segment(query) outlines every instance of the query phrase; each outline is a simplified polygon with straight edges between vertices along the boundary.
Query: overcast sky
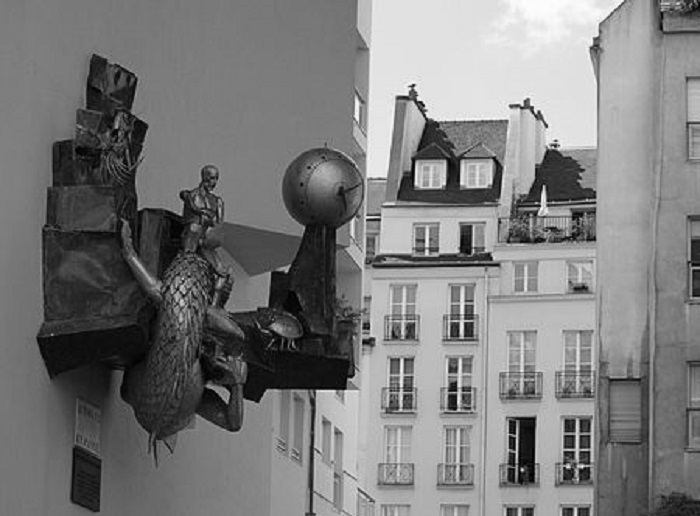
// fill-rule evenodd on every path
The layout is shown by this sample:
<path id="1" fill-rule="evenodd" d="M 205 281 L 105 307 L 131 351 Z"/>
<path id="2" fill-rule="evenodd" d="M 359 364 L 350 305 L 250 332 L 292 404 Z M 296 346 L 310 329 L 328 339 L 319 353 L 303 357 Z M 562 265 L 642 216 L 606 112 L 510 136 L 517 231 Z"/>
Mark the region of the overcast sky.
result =
<path id="1" fill-rule="evenodd" d="M 439 120 L 501 119 L 508 118 L 508 105 L 530 97 L 535 108 L 542 111 L 549 125 L 548 140 L 559 139 L 563 147 L 596 145 L 596 87 L 588 50 L 592 39 L 598 32 L 598 25 L 622 0 L 373 0 L 368 161 L 368 176 L 386 176 L 395 96 L 407 93 L 407 84 L 416 83 L 420 99 L 425 102 L 429 117 Z"/>

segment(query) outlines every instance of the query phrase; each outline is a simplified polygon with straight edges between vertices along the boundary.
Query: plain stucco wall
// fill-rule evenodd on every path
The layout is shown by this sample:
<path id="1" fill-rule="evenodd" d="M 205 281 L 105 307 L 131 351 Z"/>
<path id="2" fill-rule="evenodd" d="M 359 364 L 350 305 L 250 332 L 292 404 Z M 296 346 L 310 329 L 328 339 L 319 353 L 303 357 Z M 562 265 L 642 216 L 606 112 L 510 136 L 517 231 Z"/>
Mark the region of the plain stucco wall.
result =
<path id="1" fill-rule="evenodd" d="M 700 454 L 687 452 L 686 411 L 687 370 L 688 362 L 700 359 L 698 328 L 700 321 L 700 306 L 687 302 L 688 217 L 700 215 L 700 163 L 687 159 L 686 106 L 686 77 L 700 77 L 700 25 L 697 18 L 668 15 L 664 20 L 664 27 L 668 28 L 673 21 L 685 21 L 685 31 L 680 33 L 664 32 L 662 54 L 663 61 L 661 134 L 662 148 L 656 255 L 656 345 L 653 399 L 655 408 L 652 448 L 654 456 L 654 474 L 651 488 L 653 497 L 675 491 L 682 491 L 697 498 L 700 494 L 697 478 L 700 474 Z"/>
<path id="2" fill-rule="evenodd" d="M 648 307 L 651 294 L 649 280 L 653 236 L 652 221 L 654 178 L 657 171 L 659 82 L 658 39 L 659 16 L 657 2 L 649 0 L 628 0 L 601 24 L 598 78 L 598 137 L 597 230 L 598 258 L 597 262 L 599 363 L 598 420 L 599 443 L 597 461 L 601 465 L 596 480 L 596 515 L 601 516 L 636 516 L 648 508 L 648 459 L 647 430 L 642 430 L 642 445 L 610 444 L 608 434 L 608 378 L 642 377 L 642 415 L 647 414 L 646 379 L 648 374 L 649 332 Z"/>
<path id="3" fill-rule="evenodd" d="M 85 512 L 69 502 L 70 476 L 75 399 L 78 395 L 102 406 L 103 485 L 101 514 L 244 515 L 269 513 L 270 495 L 271 405 L 247 405 L 245 429 L 233 436 L 200 420 L 195 431 L 183 433 L 174 457 L 164 456 L 157 470 L 146 453 L 146 437 L 117 393 L 118 375 L 93 366 L 49 381 L 35 338 L 42 320 L 41 263 L 41 230 L 45 217 L 46 190 L 51 179 L 51 146 L 54 141 L 73 137 L 75 110 L 83 105 L 89 55 L 95 52 L 134 71 L 140 79 L 133 111 L 150 124 L 138 179 L 139 205 L 179 210 L 178 190 L 197 185 L 200 166 L 211 161 L 223 170 L 218 192 L 227 200 L 227 220 L 299 234 L 302 228 L 287 215 L 280 197 L 281 178 L 288 163 L 303 150 L 325 144 L 350 152 L 356 37 L 356 2 L 311 0 L 257 0 L 253 2 L 210 1 L 202 4 L 178 0 L 147 2 L 136 0 L 43 2 L 36 0 L 3 1 L 0 25 L 0 153 L 4 157 L 0 201 L 2 250 L 0 254 L 0 327 L 4 336 L 0 348 L 0 405 L 4 412 L 0 435 L 4 450 L 0 462 L 0 514 L 66 516 Z"/>

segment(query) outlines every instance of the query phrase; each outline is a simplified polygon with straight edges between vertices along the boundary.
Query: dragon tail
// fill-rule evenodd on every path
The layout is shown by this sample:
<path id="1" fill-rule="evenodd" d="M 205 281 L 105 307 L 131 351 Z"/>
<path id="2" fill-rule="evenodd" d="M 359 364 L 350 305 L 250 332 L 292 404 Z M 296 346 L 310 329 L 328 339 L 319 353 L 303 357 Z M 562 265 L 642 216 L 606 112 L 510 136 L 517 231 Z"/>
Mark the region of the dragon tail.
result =
<path id="1" fill-rule="evenodd" d="M 158 468 L 158 439 L 155 432 L 151 432 L 149 435 L 148 444 L 148 454 L 150 455 L 152 451 L 154 459 L 155 465 Z M 175 433 L 161 440 L 166 447 L 172 455 L 175 450 L 177 442 L 177 433 Z"/>

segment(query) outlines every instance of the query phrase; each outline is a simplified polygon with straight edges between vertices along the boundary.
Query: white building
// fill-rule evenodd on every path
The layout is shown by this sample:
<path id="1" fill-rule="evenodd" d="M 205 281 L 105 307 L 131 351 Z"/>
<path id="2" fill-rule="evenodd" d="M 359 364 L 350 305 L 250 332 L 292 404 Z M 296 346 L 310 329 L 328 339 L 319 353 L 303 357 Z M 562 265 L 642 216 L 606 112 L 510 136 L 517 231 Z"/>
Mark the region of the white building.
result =
<path id="1" fill-rule="evenodd" d="M 593 412 L 592 331 L 594 327 L 593 262 L 595 254 L 594 233 L 586 233 L 581 220 L 594 221 L 595 191 L 587 189 L 594 171 L 595 149 L 565 151 L 545 146 L 545 118 L 528 103 L 511 105 L 509 120 L 439 122 L 428 119 L 414 90 L 397 98 L 393 140 L 377 253 L 367 273 L 371 276 L 370 333 L 376 344 L 371 350 L 369 418 L 368 464 L 375 464 L 377 486 L 373 492 L 382 516 L 437 514 L 444 516 L 531 516 L 536 515 L 589 516 L 592 503 L 592 416 Z M 551 190 L 548 215 L 538 216 L 542 183 Z"/>

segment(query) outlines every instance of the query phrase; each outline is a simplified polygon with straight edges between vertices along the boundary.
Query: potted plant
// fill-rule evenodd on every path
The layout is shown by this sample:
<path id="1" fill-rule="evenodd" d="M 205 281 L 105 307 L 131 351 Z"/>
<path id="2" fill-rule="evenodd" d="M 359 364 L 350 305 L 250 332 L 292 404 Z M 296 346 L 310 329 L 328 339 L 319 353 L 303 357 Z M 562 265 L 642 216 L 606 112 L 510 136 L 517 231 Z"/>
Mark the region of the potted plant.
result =
<path id="1" fill-rule="evenodd" d="M 335 343 L 338 354 L 345 356 L 350 360 L 350 376 L 354 376 L 354 345 L 355 339 L 359 332 L 360 319 L 364 311 L 353 307 L 344 295 L 337 298 L 334 306 L 335 326 Z"/>
<path id="2" fill-rule="evenodd" d="M 531 238 L 530 231 L 530 222 L 528 217 L 520 215 L 515 217 L 510 218 L 510 225 L 508 235 L 508 241 L 512 243 L 528 242 Z"/>

